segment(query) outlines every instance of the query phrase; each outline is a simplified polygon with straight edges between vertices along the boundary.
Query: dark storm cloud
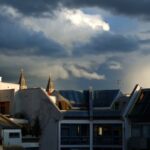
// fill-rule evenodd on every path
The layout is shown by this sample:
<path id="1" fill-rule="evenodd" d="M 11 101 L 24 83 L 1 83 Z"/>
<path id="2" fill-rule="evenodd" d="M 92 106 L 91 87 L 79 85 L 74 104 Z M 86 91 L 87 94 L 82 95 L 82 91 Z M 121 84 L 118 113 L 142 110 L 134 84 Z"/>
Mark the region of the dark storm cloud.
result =
<path id="1" fill-rule="evenodd" d="M 16 9 L 20 12 L 26 15 L 31 15 L 36 16 L 41 15 L 45 12 L 53 12 L 50 10 L 52 10 L 57 7 L 57 2 L 59 1 L 55 0 L 57 1 L 53 0 L 29 0 L 25 1 L 19 0 L 0 0 L 0 4 L 3 6 L 10 6 Z"/>
<path id="2" fill-rule="evenodd" d="M 148 38 L 149 39 L 139 40 L 140 44 L 148 44 L 149 46 L 150 42 L 150 39 Z"/>
<path id="3" fill-rule="evenodd" d="M 148 0 L 123 0 L 125 1 L 119 0 L 111 0 L 113 1 L 107 0 L 35 0 L 22 1 L 20 0 L 0 0 L 0 4 L 2 5 L 6 5 L 11 6 L 15 8 L 19 11 L 26 15 L 40 15 L 45 12 L 50 12 L 55 9 L 58 5 L 60 3 L 65 6 L 68 7 L 74 8 L 77 7 L 90 7 L 94 6 L 106 9 L 113 12 L 121 14 L 129 15 L 133 16 L 134 15 L 141 16 L 145 18 L 149 18 L 150 12 L 150 1 Z"/>
<path id="4" fill-rule="evenodd" d="M 73 1 L 68 0 L 64 0 L 65 5 L 72 7 L 77 6 L 85 7 L 88 6 L 94 6 L 106 9 L 115 13 L 123 14 L 128 15 L 138 15 L 142 16 L 146 18 L 149 18 L 150 10 L 150 1 L 148 0 L 142 0 L 144 1 L 138 0 L 127 0 L 123 1 L 119 0 L 111 0 L 113 1 L 107 0 L 76 0 L 71 0 Z"/>
<path id="5" fill-rule="evenodd" d="M 36 55 L 40 54 L 41 55 L 60 56 L 65 54 L 65 52 L 61 46 L 57 43 L 50 39 L 46 38 L 42 32 L 35 32 L 26 28 L 22 25 L 19 24 L 19 22 L 16 22 L 18 21 L 7 16 L 0 15 L 0 53 L 19 55 L 22 54 L 31 54 Z"/>
<path id="6" fill-rule="evenodd" d="M 75 47 L 75 53 L 76 55 L 88 53 L 97 54 L 112 52 L 115 53 L 113 52 L 119 53 L 117 52 L 122 52 L 124 53 L 133 51 L 138 50 L 139 47 L 138 38 L 130 36 L 126 36 L 118 34 L 107 33 L 103 33 L 91 39 L 89 43 L 83 44 L 76 44 Z"/>

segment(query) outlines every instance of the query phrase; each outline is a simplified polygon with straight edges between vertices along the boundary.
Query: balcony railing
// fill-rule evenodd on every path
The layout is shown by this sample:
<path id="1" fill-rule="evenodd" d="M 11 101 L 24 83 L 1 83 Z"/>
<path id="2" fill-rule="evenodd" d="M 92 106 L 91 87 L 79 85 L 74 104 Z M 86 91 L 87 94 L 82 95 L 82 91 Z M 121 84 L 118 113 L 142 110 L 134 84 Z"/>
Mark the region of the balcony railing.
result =
<path id="1" fill-rule="evenodd" d="M 137 148 L 144 149 L 148 149 L 148 147 L 150 148 L 149 146 L 148 146 L 149 142 L 148 138 L 140 137 L 130 137 L 128 140 L 128 148 L 131 149 L 139 149 Z"/>
<path id="2" fill-rule="evenodd" d="M 107 144 L 112 145 L 122 145 L 122 137 L 118 136 L 109 137 L 107 136 L 103 136 L 99 137 L 94 137 L 93 141 L 94 145 L 109 145 Z"/>
<path id="3" fill-rule="evenodd" d="M 70 137 L 66 136 L 62 136 L 64 137 L 61 137 L 61 144 L 64 145 L 88 145 L 89 143 L 89 136 L 68 136 Z"/>

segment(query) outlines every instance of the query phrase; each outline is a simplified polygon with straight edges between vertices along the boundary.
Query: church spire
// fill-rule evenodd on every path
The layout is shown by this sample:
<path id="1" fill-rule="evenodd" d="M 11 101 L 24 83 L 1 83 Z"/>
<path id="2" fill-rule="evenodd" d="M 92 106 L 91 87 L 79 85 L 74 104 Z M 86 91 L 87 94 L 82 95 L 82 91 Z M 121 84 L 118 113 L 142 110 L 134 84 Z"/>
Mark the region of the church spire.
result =
<path id="1" fill-rule="evenodd" d="M 49 76 L 49 77 L 46 89 L 47 93 L 50 94 L 55 90 L 55 86 L 51 79 L 51 76 Z"/>
<path id="2" fill-rule="evenodd" d="M 19 83 L 18 83 L 20 86 L 21 91 L 23 89 L 27 89 L 27 86 L 26 81 L 24 75 L 23 69 L 21 69 L 21 71 L 19 79 Z"/>

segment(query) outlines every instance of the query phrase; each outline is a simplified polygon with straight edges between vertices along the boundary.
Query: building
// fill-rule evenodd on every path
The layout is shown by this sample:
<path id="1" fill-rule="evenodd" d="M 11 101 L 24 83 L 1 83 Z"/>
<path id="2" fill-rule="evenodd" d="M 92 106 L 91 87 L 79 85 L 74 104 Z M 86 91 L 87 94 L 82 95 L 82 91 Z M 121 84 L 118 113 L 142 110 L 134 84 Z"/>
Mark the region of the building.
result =
<path id="1" fill-rule="evenodd" d="M 46 90 L 42 88 L 27 88 L 26 80 L 22 71 L 21 73 L 19 83 L 19 89 L 11 92 L 14 94 L 9 94 L 10 92 L 2 90 L 1 89 L 0 94 L 4 98 L 6 94 L 9 98 L 7 100 L 11 105 L 10 114 L 17 118 L 27 119 L 29 124 L 29 129 L 34 129 L 28 133 L 32 136 L 37 136 L 39 139 L 39 150 L 44 150 L 91 150 L 141 150 L 145 149 L 146 150 L 150 149 L 148 144 L 149 138 L 150 133 L 149 132 L 150 125 L 149 112 L 150 108 L 149 107 L 150 89 L 143 89 L 137 84 L 130 95 L 125 95 L 119 90 L 94 90 L 90 89 L 81 91 L 71 90 L 56 90 L 55 86 L 50 77 L 49 77 L 47 85 Z M 137 142 L 141 143 L 140 146 L 137 146 Z M 11 89 L 4 89 L 7 90 L 13 90 Z"/>
<path id="2" fill-rule="evenodd" d="M 119 110 L 114 109 L 114 106 L 117 99 L 123 94 L 118 90 L 92 91 L 91 90 L 89 91 L 85 91 L 81 92 L 77 91 L 60 91 L 61 94 L 68 99 L 71 100 L 73 106 L 71 110 L 66 111 L 62 112 L 63 114 L 63 118 L 59 123 L 59 149 L 62 150 L 70 150 L 77 149 L 92 150 L 90 149 L 97 150 L 101 149 L 104 150 L 122 150 L 123 148 L 123 121 L 121 115 L 121 110 L 117 109 Z"/>
<path id="3" fill-rule="evenodd" d="M 133 93 L 133 94 L 132 98 L 130 102 L 131 106 L 130 107 L 129 106 L 125 115 L 126 119 L 126 126 L 129 128 L 125 131 L 129 132 L 127 134 L 127 149 L 130 150 L 149 150 L 150 148 L 150 110 L 150 89 L 145 89 L 138 86 L 136 86 L 135 90 Z"/>
<path id="4" fill-rule="evenodd" d="M 124 95 L 118 90 L 112 90 L 94 91 L 90 89 L 85 91 L 65 90 L 56 90 L 53 82 L 49 78 L 46 90 L 39 88 L 34 88 L 22 89 L 16 92 L 14 100 L 13 110 L 13 114 L 25 113 L 24 114 L 31 124 L 33 124 L 37 117 L 40 123 L 42 134 L 40 138 L 40 150 L 46 150 L 50 148 L 53 150 L 81 150 L 79 149 L 88 150 L 95 150 L 99 149 L 106 150 L 122 150 L 124 147 L 124 135 L 123 131 L 124 127 L 124 122 L 122 116 L 123 108 L 124 106 L 121 98 Z"/>

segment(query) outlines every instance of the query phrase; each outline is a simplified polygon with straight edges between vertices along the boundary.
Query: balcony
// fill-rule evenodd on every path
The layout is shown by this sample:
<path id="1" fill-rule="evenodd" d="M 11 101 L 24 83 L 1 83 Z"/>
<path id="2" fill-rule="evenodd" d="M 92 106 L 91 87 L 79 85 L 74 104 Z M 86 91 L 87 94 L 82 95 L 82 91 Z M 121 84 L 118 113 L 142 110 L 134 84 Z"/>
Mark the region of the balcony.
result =
<path id="1" fill-rule="evenodd" d="M 112 136 L 114 137 L 106 136 L 102 136 L 100 137 L 94 137 L 93 143 L 95 144 L 93 145 L 122 145 L 122 138 L 119 136 Z"/>
<path id="2" fill-rule="evenodd" d="M 149 149 L 150 147 L 149 148 L 150 145 L 148 143 L 150 142 L 149 138 L 139 137 L 130 137 L 128 140 L 128 148 L 129 150 L 136 149 Z"/>
<path id="3" fill-rule="evenodd" d="M 89 143 L 89 137 L 87 136 L 72 136 L 70 137 L 66 136 L 62 136 L 61 139 L 61 144 L 64 145 L 88 145 Z"/>

